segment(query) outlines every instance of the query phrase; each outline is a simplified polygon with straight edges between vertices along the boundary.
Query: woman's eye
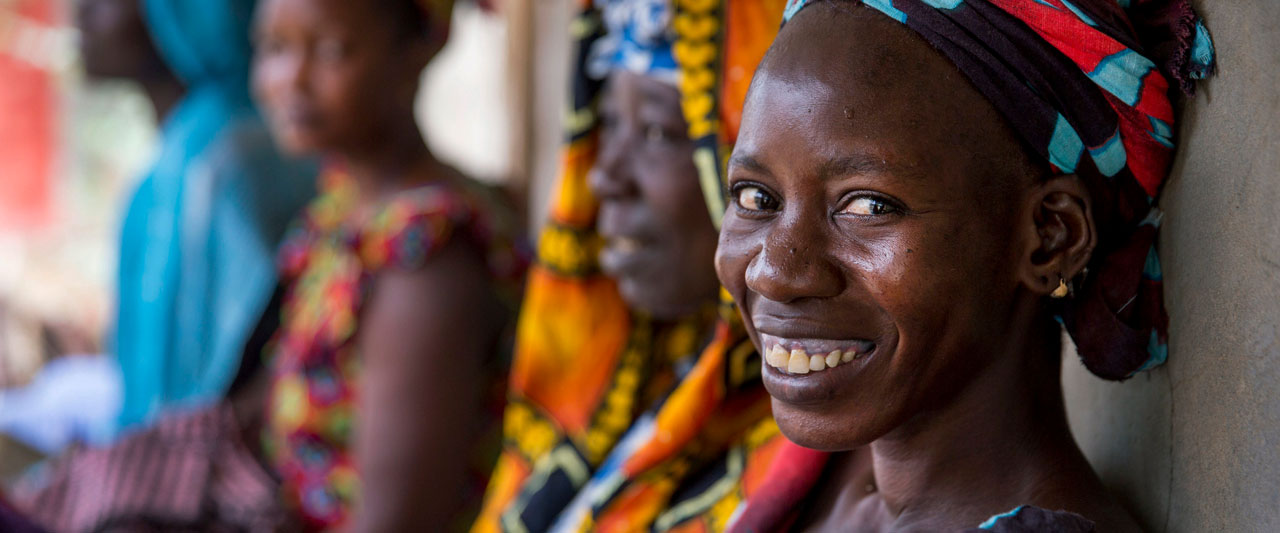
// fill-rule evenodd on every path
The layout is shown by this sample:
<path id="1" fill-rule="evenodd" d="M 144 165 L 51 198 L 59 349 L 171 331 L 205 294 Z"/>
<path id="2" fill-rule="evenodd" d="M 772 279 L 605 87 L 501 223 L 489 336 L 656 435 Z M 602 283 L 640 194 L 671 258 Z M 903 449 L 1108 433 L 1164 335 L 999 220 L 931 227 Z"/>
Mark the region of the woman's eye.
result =
<path id="1" fill-rule="evenodd" d="M 601 112 L 598 116 L 598 123 L 600 128 L 605 131 L 612 131 L 616 126 L 618 121 L 616 116 L 613 112 Z"/>
<path id="2" fill-rule="evenodd" d="M 840 212 L 848 214 L 867 216 L 872 216 L 888 214 L 896 211 L 896 208 L 890 204 L 878 198 L 866 196 L 862 196 L 854 199 Z"/>
<path id="3" fill-rule="evenodd" d="M 648 142 L 661 143 L 670 142 L 676 140 L 676 136 L 660 125 L 651 124 L 646 126 L 645 127 L 645 138 Z"/>
<path id="4" fill-rule="evenodd" d="M 739 189 L 736 194 L 736 201 L 741 208 L 752 211 L 772 211 L 777 209 L 779 205 L 778 201 L 770 194 L 760 187 L 756 186 L 746 186 Z"/>
<path id="5" fill-rule="evenodd" d="M 337 39 L 322 39 L 316 43 L 315 48 L 316 55 L 320 60 L 331 61 L 335 61 L 343 59 L 347 54 L 348 50 L 346 44 Z"/>
<path id="6" fill-rule="evenodd" d="M 263 55 L 277 55 L 283 52 L 284 47 L 283 42 L 279 39 L 268 37 L 258 38 L 257 45 L 258 52 Z"/>

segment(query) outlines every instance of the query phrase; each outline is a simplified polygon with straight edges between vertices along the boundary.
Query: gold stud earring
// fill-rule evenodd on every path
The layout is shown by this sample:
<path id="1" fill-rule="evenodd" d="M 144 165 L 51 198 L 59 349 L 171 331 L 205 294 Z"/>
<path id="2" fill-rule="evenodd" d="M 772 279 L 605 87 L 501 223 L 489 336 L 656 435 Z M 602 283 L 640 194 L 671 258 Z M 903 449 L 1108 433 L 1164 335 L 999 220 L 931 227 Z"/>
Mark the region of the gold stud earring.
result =
<path id="1" fill-rule="evenodd" d="M 1065 279 L 1060 277 L 1060 283 L 1058 287 L 1051 293 L 1051 297 L 1055 299 L 1060 299 L 1066 297 L 1070 293 L 1070 289 Z"/>

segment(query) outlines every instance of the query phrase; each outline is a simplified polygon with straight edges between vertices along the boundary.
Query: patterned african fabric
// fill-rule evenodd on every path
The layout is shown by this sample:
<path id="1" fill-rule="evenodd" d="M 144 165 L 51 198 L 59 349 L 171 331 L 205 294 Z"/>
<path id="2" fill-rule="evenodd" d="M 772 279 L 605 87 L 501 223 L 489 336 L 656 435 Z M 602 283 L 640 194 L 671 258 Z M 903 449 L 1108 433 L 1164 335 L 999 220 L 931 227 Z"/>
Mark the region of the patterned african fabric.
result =
<path id="1" fill-rule="evenodd" d="M 400 192 L 374 209 L 359 209 L 355 184 L 341 172 L 327 175 L 322 193 L 291 232 L 280 252 L 282 276 L 288 285 L 282 309 L 281 327 L 269 350 L 272 384 L 266 440 L 268 453 L 283 482 L 285 499 L 299 514 L 309 529 L 332 529 L 342 527 L 359 492 L 359 476 L 351 447 L 362 361 L 355 349 L 362 307 L 378 273 L 393 269 L 410 271 L 420 269 L 452 239 L 468 239 L 486 252 L 490 273 L 498 287 L 506 287 L 514 294 L 525 263 L 509 232 L 496 224 L 495 214 L 479 191 L 466 190 L 462 185 L 440 181 Z M 496 450 L 503 375 L 495 367 L 493 390 L 494 447 L 475 451 L 476 487 L 467 487 L 479 501 Z M 496 353 L 492 365 L 500 364 Z"/>
<path id="2" fill-rule="evenodd" d="M 596 102 L 603 80 L 587 72 L 593 45 L 607 30 L 597 5 L 584 1 L 571 27 L 578 45 L 571 112 L 561 174 L 531 272 L 519 324 L 504 424 L 504 449 L 473 531 L 721 531 L 738 505 L 755 489 L 783 440 L 769 412 L 769 399 L 759 380 L 761 363 L 726 295 L 715 310 L 676 324 L 659 324 L 627 309 L 613 282 L 600 272 L 596 260 L 601 241 L 595 230 L 597 203 L 586 182 L 596 154 Z M 782 0 L 679 0 L 671 17 L 672 49 L 691 137 L 708 143 L 698 147 L 703 186 L 723 206 L 721 151 L 735 138 L 741 103 L 752 74 L 781 20 Z"/>
<path id="3" fill-rule="evenodd" d="M 589 76 L 599 79 L 605 79 L 611 71 L 629 71 L 673 84 L 677 83 L 679 72 L 673 50 L 672 7 L 667 0 L 596 0 L 606 31 L 592 45 L 585 67 Z"/>
<path id="4" fill-rule="evenodd" d="M 1162 215 L 1155 202 L 1161 186 L 1168 175 L 1175 147 L 1171 80 L 1187 95 L 1194 91 L 1194 81 L 1212 73 L 1215 55 L 1207 31 L 1186 0 L 861 0 L 862 4 L 908 26 L 954 63 L 1007 120 L 1023 141 L 1049 164 L 1054 173 L 1079 175 L 1089 190 L 1099 239 L 1091 263 L 1058 313 L 1087 368 L 1097 376 L 1118 381 L 1163 363 L 1167 357 L 1167 325 L 1156 239 Z M 789 0 L 785 18 L 790 19 L 813 0 Z"/>

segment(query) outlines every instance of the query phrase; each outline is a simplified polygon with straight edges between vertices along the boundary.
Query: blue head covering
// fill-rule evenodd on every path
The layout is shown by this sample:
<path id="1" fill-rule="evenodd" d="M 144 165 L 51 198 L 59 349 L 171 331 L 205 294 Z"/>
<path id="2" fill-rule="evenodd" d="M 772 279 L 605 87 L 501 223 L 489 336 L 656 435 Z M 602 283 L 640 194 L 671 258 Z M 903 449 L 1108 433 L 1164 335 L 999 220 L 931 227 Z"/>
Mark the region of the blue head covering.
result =
<path id="1" fill-rule="evenodd" d="M 252 57 L 250 31 L 256 0 L 142 0 L 142 10 L 146 25 L 157 48 L 167 65 L 189 88 L 207 85 L 220 85 L 247 95 L 247 79 Z"/>
<path id="2" fill-rule="evenodd" d="M 252 56 L 249 34 L 255 0 L 143 0 L 143 17 L 160 55 L 186 88 L 185 96 L 164 120 L 157 159 L 138 187 L 126 212 L 122 233 L 115 346 L 124 381 L 124 400 L 120 420 L 123 427 L 148 422 L 163 410 L 175 407 L 196 407 L 216 401 L 226 393 L 240 365 L 241 351 L 275 287 L 274 250 L 288 223 L 313 194 L 313 167 L 285 160 L 277 152 L 250 100 L 247 80 Z"/>
<path id="3" fill-rule="evenodd" d="M 600 11 L 606 31 L 592 46 L 586 68 L 587 74 L 596 79 L 604 79 L 611 71 L 626 70 L 676 84 L 678 77 L 678 67 L 673 52 L 674 33 L 671 28 L 673 13 L 668 0 L 596 0 L 595 4 Z"/>

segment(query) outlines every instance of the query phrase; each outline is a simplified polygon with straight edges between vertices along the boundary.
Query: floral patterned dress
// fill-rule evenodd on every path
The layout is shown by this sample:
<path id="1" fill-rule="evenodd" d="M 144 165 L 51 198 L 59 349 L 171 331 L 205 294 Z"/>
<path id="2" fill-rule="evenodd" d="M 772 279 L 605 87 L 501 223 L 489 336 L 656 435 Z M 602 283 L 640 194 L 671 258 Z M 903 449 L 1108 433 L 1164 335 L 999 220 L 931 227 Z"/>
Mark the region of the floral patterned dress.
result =
<path id="1" fill-rule="evenodd" d="M 390 269 L 419 270 L 452 239 L 466 238 L 484 249 L 495 284 L 513 303 L 526 262 L 509 231 L 497 231 L 495 212 L 479 193 L 451 183 L 434 183 L 399 193 L 376 209 L 358 211 L 355 184 L 339 173 L 327 175 L 322 191 L 287 238 L 281 250 L 282 278 L 288 283 L 279 331 L 269 352 L 272 377 L 266 444 L 267 453 L 282 479 L 286 502 L 296 509 L 307 529 L 318 530 L 342 527 L 359 492 L 359 478 L 351 448 L 361 362 L 354 345 L 360 324 L 361 310 L 377 273 Z M 500 406 L 502 375 L 495 371 L 494 392 Z"/>

